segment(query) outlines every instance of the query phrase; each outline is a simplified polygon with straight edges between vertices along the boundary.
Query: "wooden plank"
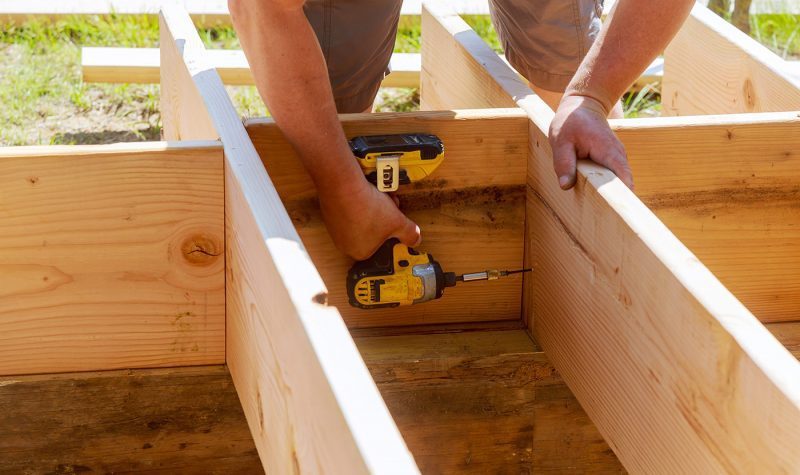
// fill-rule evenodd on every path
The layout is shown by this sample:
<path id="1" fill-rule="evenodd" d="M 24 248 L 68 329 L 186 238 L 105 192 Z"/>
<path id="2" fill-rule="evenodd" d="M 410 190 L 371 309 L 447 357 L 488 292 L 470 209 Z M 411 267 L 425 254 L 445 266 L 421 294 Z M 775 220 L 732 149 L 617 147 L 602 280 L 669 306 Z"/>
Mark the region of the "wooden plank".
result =
<path id="1" fill-rule="evenodd" d="M 118 473 L 122 472 L 219 473 L 263 473 L 257 454 L 230 377 L 224 366 L 207 366 L 194 368 L 118 371 L 56 375 L 0 377 L 0 443 L 0 471 L 7 473 Z"/>
<path id="2" fill-rule="evenodd" d="M 524 330 L 361 338 L 356 342 L 423 473 L 447 474 L 452 473 L 610 473 L 623 471 L 618 461 L 542 352 L 537 349 Z"/>
<path id="3" fill-rule="evenodd" d="M 800 320 L 800 215 L 797 211 L 800 194 L 800 121 L 796 112 L 703 117 L 658 118 L 651 120 L 622 120 L 615 123 L 615 131 L 625 145 L 637 184 L 637 194 L 695 255 L 763 322 Z"/>
<path id="4" fill-rule="evenodd" d="M 195 143 L 158 143 L 82 146 L 0 148 L 0 374 L 16 374 L 223 363 L 224 359 L 224 262 L 222 150 L 218 142 Z"/>
<path id="5" fill-rule="evenodd" d="M 171 83 L 166 101 L 171 110 L 182 110 L 178 102 L 200 100 L 194 107 L 210 119 L 214 131 L 207 130 L 204 116 L 195 130 L 195 115 L 170 116 L 181 124 L 165 124 L 165 128 L 185 134 L 219 133 L 225 152 L 226 204 L 226 255 L 227 281 L 226 358 L 266 473 L 318 472 L 347 473 L 414 473 L 418 471 L 337 310 L 324 304 L 328 293 L 309 257 L 230 100 L 215 69 L 206 62 L 205 50 L 186 10 L 166 6 L 161 16 L 162 74 L 167 74 L 162 82 Z"/>
<path id="6" fill-rule="evenodd" d="M 662 114 L 667 116 L 686 115 L 789 111 L 800 109 L 800 78 L 791 73 L 788 63 L 748 36 L 701 5 L 696 5 L 687 21 L 665 51 L 665 69 L 662 96 Z"/>
<path id="7" fill-rule="evenodd" d="M 766 325 L 767 329 L 797 358 L 800 359 L 800 322 L 784 322 L 782 323 L 772 323 Z"/>
<path id="8" fill-rule="evenodd" d="M 179 5 L 186 8 L 194 22 L 199 26 L 231 25 L 230 18 L 226 0 L 62 0 L 55 2 L 51 0 L 4 0 L 0 6 L 0 22 L 18 24 L 33 18 L 44 18 L 57 19 L 72 15 L 111 15 L 145 14 L 154 15 L 165 5 Z M 488 0 L 451 0 L 452 5 L 463 14 L 476 15 L 489 15 Z M 421 0 L 404 0 L 401 9 L 401 15 L 407 17 L 419 16 L 421 11 Z"/>
<path id="9" fill-rule="evenodd" d="M 486 108 L 503 107 L 516 107 L 516 97 L 528 94 L 529 90 L 519 77 L 467 24 L 451 10 L 447 10 L 448 14 L 439 16 L 438 21 L 432 15 L 422 14 L 422 30 L 424 34 L 422 42 L 422 67 L 420 77 L 420 109 L 425 110 Z M 486 72 L 486 69 L 503 72 L 504 76 L 500 81 L 493 81 Z M 464 56 L 462 51 L 464 47 L 475 51 L 475 56 Z M 433 8 L 427 4 L 423 10 Z M 441 10 L 445 8 L 437 5 Z"/>
<path id="10" fill-rule="evenodd" d="M 527 119 L 518 108 L 493 110 L 341 115 L 342 125 L 348 137 L 409 132 L 422 132 L 437 134 L 445 144 L 445 161 L 430 178 L 402 188 L 398 193 L 403 211 L 422 227 L 423 238 L 422 249 L 432 254 L 447 270 L 460 273 L 471 272 L 487 268 L 518 268 L 522 265 L 525 161 L 527 154 Z M 521 278 L 515 275 L 502 280 L 461 285 L 446 291 L 446 298 L 422 305 L 390 309 L 361 310 L 348 306 L 344 277 L 353 262 L 335 248 L 321 219 L 313 183 L 299 159 L 274 122 L 269 119 L 253 119 L 246 123 L 247 130 L 328 289 L 328 303 L 337 307 L 351 328 L 506 320 L 518 320 L 520 315 Z"/>
<path id="11" fill-rule="evenodd" d="M 626 468 L 635 472 L 657 472 L 668 466 L 670 471 L 701 473 L 716 472 L 791 471 L 800 465 L 800 434 L 794 429 L 800 422 L 800 364 L 609 170 L 587 162 L 578 164 L 578 182 L 574 191 L 562 192 L 554 178 L 547 133 L 553 115 L 538 97 L 530 95 L 517 101 L 532 119 L 528 176 L 528 258 L 534 267 L 532 301 L 528 318 L 536 338 Z M 460 43 L 463 49 L 449 61 L 471 63 L 483 53 L 470 51 L 458 37 L 450 37 L 450 43 Z M 445 26 L 457 23 L 457 17 L 434 7 L 422 13 Z M 490 67 L 481 76 L 499 82 L 508 75 Z"/>
<path id="12" fill-rule="evenodd" d="M 81 63 L 83 82 L 119 83 L 136 83 L 157 84 L 160 80 L 160 56 L 158 48 L 132 48 L 82 47 L 81 52 Z M 225 85 L 254 85 L 254 81 L 246 58 L 241 50 L 207 50 L 206 55 L 207 59 L 218 71 Z M 390 60 L 391 74 L 386 77 L 382 83 L 382 87 L 419 87 L 420 54 L 395 53 Z"/>

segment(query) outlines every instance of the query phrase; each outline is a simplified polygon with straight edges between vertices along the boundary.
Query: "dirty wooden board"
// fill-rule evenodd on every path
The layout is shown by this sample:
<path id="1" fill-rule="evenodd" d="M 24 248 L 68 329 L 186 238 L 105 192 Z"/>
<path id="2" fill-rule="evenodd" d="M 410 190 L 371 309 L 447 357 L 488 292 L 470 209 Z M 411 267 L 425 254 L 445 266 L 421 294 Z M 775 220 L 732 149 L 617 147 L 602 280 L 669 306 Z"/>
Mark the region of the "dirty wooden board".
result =
<path id="1" fill-rule="evenodd" d="M 218 142 L 204 142 L 191 144 L 159 143 L 88 146 L 0 148 L 0 374 L 15 374 L 222 363 L 224 359 L 224 267 L 222 150 Z"/>
<path id="2" fill-rule="evenodd" d="M 431 474 L 492 473 L 610 473 L 624 471 L 615 456 L 542 352 L 537 349 L 524 330 L 425 335 L 357 338 L 356 342 L 387 404 L 422 472 Z"/>
<path id="3" fill-rule="evenodd" d="M 756 317 L 765 322 L 800 320 L 800 119 L 795 112 L 695 117 L 678 117 L 615 121 L 616 132 L 625 145 L 636 181 L 636 193 L 675 234 Z"/>
<path id="4" fill-rule="evenodd" d="M 347 136 L 413 132 L 435 133 L 444 141 L 446 159 L 430 178 L 402 188 L 399 193 L 402 210 L 422 228 L 423 242 L 419 249 L 431 253 L 446 270 L 459 273 L 480 271 L 489 268 L 511 269 L 521 267 L 524 218 L 524 163 L 527 144 L 527 123 L 518 109 L 341 115 L 342 123 Z M 350 328 L 520 319 L 521 279 L 518 275 L 498 281 L 463 284 L 445 291 L 446 298 L 414 307 L 365 311 L 348 306 L 345 288 L 345 275 L 352 262 L 334 247 L 320 216 L 313 183 L 293 150 L 274 123 L 266 118 L 247 121 L 247 130 L 300 235 L 329 291 L 328 304 L 338 307 Z"/>
<path id="5" fill-rule="evenodd" d="M 0 473 L 206 473 L 211 474 L 264 473 L 229 374 L 223 365 L 192 368 L 117 371 L 55 375 L 0 377 Z"/>

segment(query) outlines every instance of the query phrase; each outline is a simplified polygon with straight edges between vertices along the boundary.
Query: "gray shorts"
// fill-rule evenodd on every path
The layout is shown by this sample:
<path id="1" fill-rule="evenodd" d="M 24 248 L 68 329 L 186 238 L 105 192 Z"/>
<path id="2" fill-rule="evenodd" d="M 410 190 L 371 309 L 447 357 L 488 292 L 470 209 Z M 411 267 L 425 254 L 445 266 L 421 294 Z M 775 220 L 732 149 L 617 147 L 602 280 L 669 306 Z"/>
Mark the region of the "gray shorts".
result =
<path id="1" fill-rule="evenodd" d="M 509 62 L 532 83 L 543 89 L 560 92 L 564 90 L 599 32 L 603 0 L 490 0 L 491 16 Z M 386 74 L 394 45 L 402 0 L 307 0 L 303 9 L 318 37 L 327 64 L 337 108 L 341 112 L 361 112 L 370 107 Z"/>

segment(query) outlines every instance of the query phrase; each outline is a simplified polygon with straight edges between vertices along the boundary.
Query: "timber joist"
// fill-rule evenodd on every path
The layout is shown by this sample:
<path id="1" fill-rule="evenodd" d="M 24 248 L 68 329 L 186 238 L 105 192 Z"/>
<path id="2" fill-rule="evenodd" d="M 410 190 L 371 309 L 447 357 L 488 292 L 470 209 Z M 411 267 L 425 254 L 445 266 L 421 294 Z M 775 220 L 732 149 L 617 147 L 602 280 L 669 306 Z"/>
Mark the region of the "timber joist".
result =
<path id="1" fill-rule="evenodd" d="M 418 69 L 422 112 L 341 115 L 347 136 L 408 132 L 433 132 L 446 143 L 447 159 L 432 177 L 400 191 L 401 208 L 423 228 L 424 248 L 456 273 L 482 268 L 532 266 L 531 275 L 449 289 L 443 299 L 407 308 L 361 312 L 346 305 L 343 274 L 351 262 L 336 250 L 321 220 L 315 190 L 297 155 L 270 118 L 241 120 L 226 93 L 217 58 L 203 47 L 188 11 L 174 4 L 161 10 L 160 57 L 147 59 L 160 77 L 165 142 L 106 146 L 4 148 L 0 157 L 0 428 L 0 471 L 197 471 L 292 473 L 682 472 L 800 472 L 800 227 L 800 84 L 788 65 L 698 6 L 664 57 L 664 118 L 616 120 L 611 125 L 625 145 L 638 184 L 634 194 L 605 168 L 581 161 L 577 186 L 566 193 L 557 186 L 547 136 L 553 113 L 444 1 L 422 5 L 423 48 Z M 87 436 L 87 426 L 108 433 Z"/>

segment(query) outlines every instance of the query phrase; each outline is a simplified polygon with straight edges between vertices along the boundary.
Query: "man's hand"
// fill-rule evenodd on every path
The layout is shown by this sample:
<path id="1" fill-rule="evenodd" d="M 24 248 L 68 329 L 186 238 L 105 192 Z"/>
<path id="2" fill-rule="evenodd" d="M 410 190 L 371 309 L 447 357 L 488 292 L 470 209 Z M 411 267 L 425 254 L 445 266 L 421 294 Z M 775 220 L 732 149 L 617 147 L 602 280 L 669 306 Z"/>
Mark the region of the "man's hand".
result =
<path id="1" fill-rule="evenodd" d="M 608 112 L 601 103 L 590 97 L 568 95 L 563 98 L 551 124 L 549 138 L 553 153 L 554 166 L 561 188 L 565 190 L 572 188 L 576 180 L 576 159 L 589 159 L 608 168 L 616 174 L 629 188 L 633 189 L 633 177 L 627 159 L 624 147 L 611 130 L 607 120 Z"/>
<path id="2" fill-rule="evenodd" d="M 598 36 L 566 90 L 551 125 L 550 138 L 554 159 L 554 166 L 562 189 L 574 187 L 576 176 L 576 159 L 588 158 L 612 170 L 628 187 L 633 188 L 633 180 L 623 146 L 610 129 L 607 120 L 610 109 L 653 59 L 662 52 L 688 15 L 695 2 L 691 0 L 618 0 Z"/>
<path id="3" fill-rule="evenodd" d="M 319 188 L 321 210 L 328 230 L 338 249 L 357 260 L 367 259 L 389 238 L 396 237 L 404 244 L 411 247 L 418 246 L 421 240 L 420 228 L 401 212 L 394 198 L 377 190 L 378 189 L 362 178 L 345 186 Z"/>

